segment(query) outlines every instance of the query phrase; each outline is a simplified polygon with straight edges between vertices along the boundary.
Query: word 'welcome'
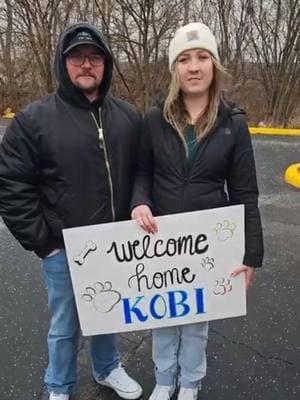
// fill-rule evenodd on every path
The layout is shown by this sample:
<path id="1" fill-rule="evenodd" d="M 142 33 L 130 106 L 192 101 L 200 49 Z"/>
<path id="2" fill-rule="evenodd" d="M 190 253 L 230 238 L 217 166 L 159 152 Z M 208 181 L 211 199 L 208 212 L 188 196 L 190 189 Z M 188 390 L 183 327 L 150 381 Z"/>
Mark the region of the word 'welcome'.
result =
<path id="1" fill-rule="evenodd" d="M 190 234 L 184 236 L 180 236 L 176 239 L 172 237 L 165 241 L 161 239 L 151 241 L 150 235 L 145 235 L 142 240 L 135 240 L 124 243 L 117 244 L 117 242 L 113 241 L 111 246 L 106 254 L 113 253 L 118 262 L 129 262 L 134 259 L 139 260 L 146 258 L 151 259 L 155 257 L 171 256 L 187 254 L 191 255 L 204 253 L 208 250 L 207 237 L 205 234 L 199 234 L 195 237 Z"/>

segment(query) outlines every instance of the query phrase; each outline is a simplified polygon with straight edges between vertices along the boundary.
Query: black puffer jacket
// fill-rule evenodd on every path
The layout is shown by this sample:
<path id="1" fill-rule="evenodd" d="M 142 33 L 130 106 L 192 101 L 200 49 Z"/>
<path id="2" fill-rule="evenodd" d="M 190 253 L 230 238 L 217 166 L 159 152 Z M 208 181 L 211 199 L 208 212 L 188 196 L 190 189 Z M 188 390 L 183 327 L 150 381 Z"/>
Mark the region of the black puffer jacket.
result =
<path id="1" fill-rule="evenodd" d="M 200 143 L 196 159 L 191 165 L 188 161 L 183 143 L 179 136 L 174 130 L 164 119 L 161 107 L 156 107 L 150 110 L 145 116 L 144 127 L 139 149 L 139 163 L 132 200 L 132 208 L 138 205 L 145 204 L 149 205 L 155 215 L 161 215 L 200 210 L 238 204 L 245 204 L 245 251 L 244 264 L 249 266 L 260 267 L 262 263 L 263 253 L 263 246 L 261 222 L 257 204 L 258 192 L 255 165 L 250 137 L 244 112 L 223 102 L 220 107 L 216 126 L 212 133 Z"/>
<path id="2" fill-rule="evenodd" d="M 129 205 L 135 168 L 138 137 L 140 130 L 140 117 L 129 104 L 107 94 L 112 76 L 112 59 L 107 46 L 104 78 L 100 87 L 100 96 L 96 103 L 91 104 L 80 90 L 72 84 L 67 74 L 62 53 L 70 36 L 75 30 L 84 27 L 89 30 L 102 46 L 106 46 L 100 33 L 88 24 L 77 24 L 63 33 L 57 49 L 56 60 L 56 73 L 59 84 L 58 93 L 47 96 L 29 105 L 15 117 L 5 135 L 0 148 L 0 212 L 6 225 L 26 249 L 33 250 L 42 257 L 56 247 L 63 247 L 62 228 L 109 222 L 129 218 Z M 104 141 L 99 140 L 98 124 L 102 124 Z"/>

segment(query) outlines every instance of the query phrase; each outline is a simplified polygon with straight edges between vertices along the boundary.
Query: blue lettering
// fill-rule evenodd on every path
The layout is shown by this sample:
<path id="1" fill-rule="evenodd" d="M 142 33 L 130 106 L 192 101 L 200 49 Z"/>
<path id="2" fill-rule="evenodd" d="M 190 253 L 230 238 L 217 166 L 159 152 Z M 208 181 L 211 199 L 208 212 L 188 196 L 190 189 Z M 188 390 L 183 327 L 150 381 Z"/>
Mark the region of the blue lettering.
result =
<path id="1" fill-rule="evenodd" d="M 197 314 L 205 313 L 206 311 L 205 312 L 204 295 L 204 289 L 202 288 L 197 288 L 196 290 L 195 288 L 196 294 L 196 298 Z"/>
<path id="2" fill-rule="evenodd" d="M 150 304 L 150 312 L 152 316 L 156 319 L 162 319 L 166 314 L 166 309 L 167 309 L 165 300 L 164 299 L 161 295 L 156 295 L 151 299 Z M 162 314 L 158 314 L 158 312 L 156 310 L 155 306 L 159 300 L 160 298 L 164 306 L 164 313 Z"/>
<path id="3" fill-rule="evenodd" d="M 143 314 L 141 310 L 137 307 L 137 305 L 144 297 L 145 296 L 140 296 L 138 297 L 137 297 L 135 302 L 131 307 L 130 303 L 130 299 L 126 298 L 122 299 L 124 301 L 123 302 L 125 321 L 126 324 L 133 323 L 131 313 L 135 314 L 139 321 L 144 322 L 148 319 L 148 316 Z"/>
<path id="4" fill-rule="evenodd" d="M 171 318 L 177 317 L 181 317 L 187 315 L 190 311 L 190 306 L 184 302 L 188 299 L 188 295 L 186 291 L 178 290 L 179 291 L 168 292 L 169 299 L 170 315 Z M 182 307 L 181 313 L 178 312 L 179 305 L 181 307 Z M 176 297 L 177 294 L 181 296 L 181 298 L 177 300 Z"/>

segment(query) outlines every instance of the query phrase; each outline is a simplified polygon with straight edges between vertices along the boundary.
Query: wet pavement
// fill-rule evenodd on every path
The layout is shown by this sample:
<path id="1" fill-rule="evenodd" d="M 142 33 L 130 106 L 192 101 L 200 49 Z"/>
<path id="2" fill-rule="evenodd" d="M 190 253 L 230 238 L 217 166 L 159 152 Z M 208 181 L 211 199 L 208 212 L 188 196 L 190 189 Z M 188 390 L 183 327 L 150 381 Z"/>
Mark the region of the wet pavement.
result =
<path id="1" fill-rule="evenodd" d="M 258 272 L 255 285 L 248 294 L 248 317 L 211 322 L 208 352 L 208 369 L 199 400 L 292 400 L 300 398 L 300 351 L 299 347 L 300 269 L 300 192 L 284 183 L 283 174 L 288 165 L 300 161 L 300 137 L 274 137 L 254 136 L 253 140 L 261 195 L 260 199 L 265 241 L 265 256 L 263 268 Z M 46 294 L 39 260 L 33 255 L 25 252 L 0 221 L 0 400 L 40 400 L 46 398 L 43 388 L 43 374 L 47 362 L 46 345 L 46 335 L 49 318 L 46 303 Z M 149 331 L 120 335 L 123 352 L 123 362 L 128 370 L 144 387 L 144 399 L 148 399 L 154 384 L 150 335 Z M 88 339 L 84 338 L 81 343 L 79 361 L 79 385 L 73 400 L 118 400 L 117 396 L 108 389 L 102 388 L 93 382 L 88 361 Z"/>

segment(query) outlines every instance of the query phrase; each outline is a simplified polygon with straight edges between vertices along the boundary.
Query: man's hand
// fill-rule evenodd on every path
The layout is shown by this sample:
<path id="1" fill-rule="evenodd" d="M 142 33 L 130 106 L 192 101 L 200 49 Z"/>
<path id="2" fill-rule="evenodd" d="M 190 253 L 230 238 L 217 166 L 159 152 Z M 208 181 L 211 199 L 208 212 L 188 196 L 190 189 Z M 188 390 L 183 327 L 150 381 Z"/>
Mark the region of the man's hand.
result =
<path id="1" fill-rule="evenodd" d="M 132 210 L 131 217 L 131 218 L 136 220 L 140 227 L 146 231 L 146 232 L 151 233 L 153 234 L 158 232 L 158 228 L 157 223 L 155 219 L 152 214 L 151 209 L 146 205 L 141 205 L 136 207 Z"/>
<path id="2" fill-rule="evenodd" d="M 238 275 L 243 272 L 245 272 L 246 284 L 246 288 L 247 290 L 251 287 L 254 282 L 255 278 L 256 268 L 255 268 L 248 266 L 242 264 L 242 265 L 236 268 L 232 271 L 230 276 L 233 277 L 234 277 Z"/>

